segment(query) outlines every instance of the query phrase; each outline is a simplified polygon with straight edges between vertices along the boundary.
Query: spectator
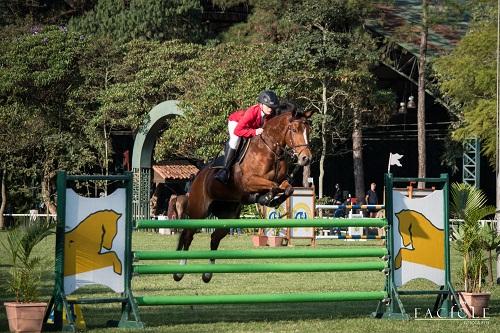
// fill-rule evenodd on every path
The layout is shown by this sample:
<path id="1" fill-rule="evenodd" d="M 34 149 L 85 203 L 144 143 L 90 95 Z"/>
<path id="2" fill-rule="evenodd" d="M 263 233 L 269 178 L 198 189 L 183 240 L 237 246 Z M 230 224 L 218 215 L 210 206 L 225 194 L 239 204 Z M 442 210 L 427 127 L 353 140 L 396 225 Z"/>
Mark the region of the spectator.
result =
<path id="1" fill-rule="evenodd" d="M 370 190 L 368 190 L 366 195 L 365 197 L 365 201 L 367 205 L 377 205 L 378 203 L 378 199 L 376 191 L 376 183 L 372 182 L 370 186 Z M 369 215 L 369 217 L 374 218 L 375 218 L 377 213 L 377 209 L 375 208 L 368 208 Z"/>
<path id="2" fill-rule="evenodd" d="M 335 183 L 335 193 L 333 199 L 333 204 L 336 205 L 342 205 L 344 201 L 343 198 L 341 186 L 337 183 L 336 185 Z M 345 209 L 343 208 L 338 208 L 335 210 L 334 217 L 345 217 Z"/>

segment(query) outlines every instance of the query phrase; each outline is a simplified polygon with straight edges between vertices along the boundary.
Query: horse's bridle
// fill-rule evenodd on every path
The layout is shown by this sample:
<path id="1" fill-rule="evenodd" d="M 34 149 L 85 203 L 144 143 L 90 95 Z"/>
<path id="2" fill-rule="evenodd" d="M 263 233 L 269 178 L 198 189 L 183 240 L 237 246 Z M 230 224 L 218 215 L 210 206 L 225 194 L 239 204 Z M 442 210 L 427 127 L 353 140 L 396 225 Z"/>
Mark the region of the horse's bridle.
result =
<path id="1" fill-rule="evenodd" d="M 309 148 L 309 143 L 297 145 L 294 144 L 293 135 L 290 139 L 292 146 L 291 144 L 292 154 L 286 149 L 282 149 L 276 141 L 272 146 L 277 147 L 276 151 L 267 143 L 263 136 L 264 135 L 259 135 L 259 136 L 263 143 L 269 150 L 274 156 L 274 181 L 277 181 L 279 165 L 280 161 L 284 159 L 286 154 L 292 158 L 300 155 L 304 149 Z M 298 122 L 307 123 L 303 120 L 294 120 L 288 125 L 285 133 L 285 137 L 291 129 L 291 123 L 294 122 Z M 298 170 L 298 165 L 297 165 L 291 175 L 286 176 L 289 180 Z M 303 147 L 298 153 L 295 148 L 301 148 L 299 147 Z"/>
<path id="2" fill-rule="evenodd" d="M 306 148 L 310 148 L 309 143 L 303 144 L 295 145 L 293 138 L 293 136 L 290 137 L 291 145 L 290 147 L 293 153 L 289 153 L 286 149 L 281 148 L 278 143 L 276 143 L 269 145 L 261 134 L 259 137 L 267 148 L 272 152 L 276 159 L 282 159 L 287 153 L 290 157 L 299 156 Z M 284 135 L 286 137 L 291 129 L 291 124 L 294 122 L 300 122 L 306 124 L 306 121 L 297 119 L 290 122 Z M 271 147 L 273 146 L 277 147 L 276 151 Z M 303 148 L 297 152 L 296 148 Z"/>
<path id="3" fill-rule="evenodd" d="M 306 148 L 310 148 L 309 143 L 302 144 L 296 145 L 295 144 L 293 139 L 293 135 L 290 137 L 291 145 L 290 149 L 291 148 L 293 152 L 293 156 L 299 156 Z M 287 131 L 285 132 L 285 136 L 287 135 L 290 130 L 291 132 L 291 124 L 294 122 L 299 122 L 305 124 L 307 124 L 307 122 L 303 120 L 292 120 L 287 127 Z M 302 147 L 301 151 L 300 149 L 297 153 L 296 148 L 301 148 Z"/>

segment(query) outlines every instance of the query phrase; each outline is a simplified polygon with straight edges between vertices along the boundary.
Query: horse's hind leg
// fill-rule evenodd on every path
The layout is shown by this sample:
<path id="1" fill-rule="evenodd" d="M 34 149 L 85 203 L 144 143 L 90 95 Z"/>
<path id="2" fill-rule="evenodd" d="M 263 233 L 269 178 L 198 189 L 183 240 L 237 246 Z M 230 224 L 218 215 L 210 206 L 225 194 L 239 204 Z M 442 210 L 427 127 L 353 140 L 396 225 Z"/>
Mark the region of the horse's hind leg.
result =
<path id="1" fill-rule="evenodd" d="M 194 230 L 190 229 L 183 229 L 179 238 L 178 246 L 177 247 L 177 251 L 188 251 L 194 236 Z M 183 278 L 184 274 L 185 273 L 175 273 L 174 272 L 173 277 L 175 281 L 179 281 Z M 187 263 L 187 259 L 181 259 L 180 261 L 180 265 L 186 265 Z"/>
<path id="2" fill-rule="evenodd" d="M 211 235 L 211 250 L 214 251 L 218 249 L 221 240 L 229 233 L 229 229 L 223 228 L 225 229 L 215 229 L 215 230 Z M 202 280 L 206 283 L 210 282 L 211 278 L 212 280 L 213 273 L 209 272 L 211 273 L 203 273 L 202 278 Z M 210 259 L 209 262 L 211 264 L 215 264 L 215 259 Z"/>

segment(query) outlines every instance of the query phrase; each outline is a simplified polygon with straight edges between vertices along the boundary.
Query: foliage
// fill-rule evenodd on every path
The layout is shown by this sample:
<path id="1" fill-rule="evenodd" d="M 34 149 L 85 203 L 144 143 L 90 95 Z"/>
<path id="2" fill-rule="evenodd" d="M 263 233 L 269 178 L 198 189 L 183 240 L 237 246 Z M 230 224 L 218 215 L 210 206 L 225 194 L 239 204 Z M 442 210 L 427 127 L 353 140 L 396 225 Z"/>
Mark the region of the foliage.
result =
<path id="1" fill-rule="evenodd" d="M 458 251 L 463 257 L 463 264 L 461 268 L 461 273 L 464 280 L 464 288 L 466 292 L 481 292 L 483 279 L 487 275 L 486 266 L 486 262 L 484 254 L 485 242 L 479 221 L 484 218 L 495 213 L 495 207 L 486 205 L 487 198 L 482 191 L 468 184 L 462 183 L 453 183 L 451 189 L 451 196 L 450 209 L 454 218 L 464 220 L 453 230 L 456 238 L 455 246 Z"/>
<path id="2" fill-rule="evenodd" d="M 223 42 L 227 42 L 247 44 L 264 43 L 278 43 L 284 39 L 291 32 L 290 27 L 284 19 L 287 10 L 293 2 L 285 0 L 251 0 L 247 3 L 252 7 L 248 17 L 245 21 L 236 24 L 232 26 L 220 36 Z M 215 4 L 224 7 L 233 6 L 247 1 L 222 0 L 214 1 Z"/>
<path id="3" fill-rule="evenodd" d="M 71 172 L 80 172 L 96 161 L 93 155 L 86 145 L 79 121 L 82 117 L 66 107 L 67 95 L 79 84 L 81 79 L 77 61 L 86 43 L 78 36 L 58 27 L 48 27 L 39 32 L 0 40 L 2 51 L 0 55 L 0 133 L 4 143 L 0 148 L 0 161 L 10 178 L 10 183 L 16 183 L 15 190 L 22 190 L 30 194 L 43 177 L 48 178 L 58 168 L 65 169 Z"/>
<path id="4" fill-rule="evenodd" d="M 496 250 L 500 245 L 500 235 L 497 233 L 495 225 L 492 223 L 485 223 L 481 228 L 480 232 L 481 234 L 481 238 L 483 242 L 483 249 L 487 251 L 488 257 L 488 274 L 490 277 L 490 283 L 494 285 L 494 279 L 493 266 L 494 256 L 492 252 Z"/>
<path id="5" fill-rule="evenodd" d="M 32 21 L 33 24 L 41 23 L 42 24 L 58 24 L 67 22 L 69 18 L 80 14 L 85 10 L 94 5 L 97 0 L 32 0 L 28 1 L 22 0 L 0 0 L 0 26 L 7 25 L 15 25 L 25 20 Z"/>
<path id="6" fill-rule="evenodd" d="M 80 17 L 73 18 L 70 22 L 70 27 L 75 30 L 86 35 L 101 36 L 122 42 L 130 41 L 134 39 L 145 39 L 164 40 L 181 39 L 189 41 L 199 41 L 203 35 L 203 28 L 201 18 L 202 9 L 200 1 L 192 0 L 134 0 L 126 1 L 100 0 L 94 8 Z"/>
<path id="7" fill-rule="evenodd" d="M 357 157 L 362 144 L 362 124 L 370 124 L 387 121 L 394 103 L 394 98 L 391 92 L 379 89 L 371 69 L 378 63 L 379 55 L 375 41 L 361 26 L 368 10 L 365 2 L 359 1 L 303 0 L 292 5 L 285 18 L 294 31 L 279 47 L 276 72 L 281 74 L 282 83 L 290 93 L 291 97 L 301 103 L 305 109 L 317 111 L 313 118 L 313 131 L 311 137 L 313 150 L 319 152 L 315 157 L 319 160 L 319 196 L 323 195 L 324 162 L 327 156 L 337 153 L 339 146 L 356 133 L 353 149 L 360 147 L 354 153 Z M 356 192 L 360 195 L 365 192 L 362 187 L 364 183 L 361 158 L 356 158 L 353 170 L 356 181 Z"/>
<path id="8" fill-rule="evenodd" d="M 162 101 L 178 98 L 179 92 L 175 82 L 178 76 L 188 69 L 201 50 L 201 46 L 174 41 L 162 43 L 155 41 L 135 40 L 120 46 L 107 38 L 98 38 L 90 41 L 81 57 L 79 66 L 83 80 L 82 84 L 75 89 L 68 100 L 68 105 L 84 118 L 80 119 L 90 146 L 98 152 L 97 158 L 103 173 L 107 171 L 111 153 L 111 131 L 127 129 L 137 131 L 139 127 L 144 121 L 147 114 L 155 105 Z"/>
<path id="9" fill-rule="evenodd" d="M 490 121 L 496 117 L 496 50 L 495 52 L 497 34 L 496 23 L 496 17 L 491 13 L 496 12 L 496 7 L 483 5 L 481 15 L 477 14 L 478 21 L 473 22 L 469 31 L 450 54 L 437 60 L 435 66 L 442 93 L 454 103 L 460 111 L 458 115 L 459 121 L 457 127 L 453 133 L 453 139 L 460 141 L 475 136 L 483 140 L 483 153 L 489 158 L 490 164 L 494 165 L 496 153 L 496 131 L 495 122 Z"/>
<path id="10" fill-rule="evenodd" d="M 10 274 L 7 282 L 8 290 L 15 295 L 16 302 L 20 302 L 24 303 L 37 301 L 39 294 L 41 271 L 43 267 L 43 257 L 32 255 L 34 247 L 49 235 L 54 233 L 53 230 L 54 224 L 47 220 L 40 220 L 8 231 L 6 239 L 0 242 L 9 255 L 9 260 L 11 265 Z"/>
<path id="11" fill-rule="evenodd" d="M 202 159 L 206 161 L 216 156 L 221 150 L 228 136 L 227 131 L 227 116 L 232 112 L 238 109 L 245 108 L 256 103 L 256 99 L 260 91 L 266 88 L 277 89 L 278 95 L 284 95 L 277 85 L 277 77 L 271 74 L 274 54 L 272 46 L 264 44 L 250 46 L 227 43 L 212 47 L 207 47 L 190 69 L 178 78 L 178 87 L 183 93 L 181 100 L 181 107 L 184 111 L 184 117 L 179 117 L 171 120 L 170 126 L 161 137 L 156 148 L 156 158 L 160 160 L 163 156 L 177 155 Z"/>
<path id="12" fill-rule="evenodd" d="M 380 121 L 387 119 L 394 100 L 390 92 L 376 89 L 376 81 L 370 70 L 379 60 L 375 42 L 360 26 L 366 9 L 362 2 L 354 1 L 333 1 L 325 0 L 320 2 L 314 1 L 303 1 L 290 10 L 287 17 L 291 25 L 296 26 L 297 30 L 282 46 L 278 64 L 280 71 L 294 98 L 302 102 L 306 109 L 314 109 L 318 111 L 314 120 L 316 127 L 312 137 L 317 139 L 322 135 L 328 137 L 328 146 L 332 148 L 335 141 L 346 136 L 352 129 L 352 117 L 355 110 L 361 111 L 367 122 Z M 327 126 L 322 134 L 319 130 L 324 119 Z M 323 97 L 323 87 L 326 91 Z"/>

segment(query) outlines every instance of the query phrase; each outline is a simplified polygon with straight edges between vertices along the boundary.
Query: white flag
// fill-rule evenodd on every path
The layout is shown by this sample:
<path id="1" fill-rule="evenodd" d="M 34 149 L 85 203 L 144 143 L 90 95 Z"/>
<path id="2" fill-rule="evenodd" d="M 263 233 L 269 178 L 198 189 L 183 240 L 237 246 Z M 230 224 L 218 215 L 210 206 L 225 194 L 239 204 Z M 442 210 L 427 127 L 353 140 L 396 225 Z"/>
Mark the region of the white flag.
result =
<path id="1" fill-rule="evenodd" d="M 397 153 L 394 154 L 390 153 L 389 164 L 392 165 L 396 165 L 400 167 L 402 167 L 402 166 L 399 160 L 404 156 Z"/>
<path id="2" fill-rule="evenodd" d="M 390 167 L 391 165 L 395 165 L 401 167 L 402 167 L 402 165 L 399 160 L 404 156 L 397 153 L 394 154 L 390 153 L 388 167 L 388 173 L 390 173 Z"/>

